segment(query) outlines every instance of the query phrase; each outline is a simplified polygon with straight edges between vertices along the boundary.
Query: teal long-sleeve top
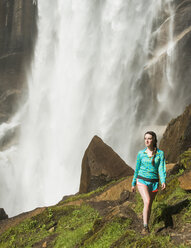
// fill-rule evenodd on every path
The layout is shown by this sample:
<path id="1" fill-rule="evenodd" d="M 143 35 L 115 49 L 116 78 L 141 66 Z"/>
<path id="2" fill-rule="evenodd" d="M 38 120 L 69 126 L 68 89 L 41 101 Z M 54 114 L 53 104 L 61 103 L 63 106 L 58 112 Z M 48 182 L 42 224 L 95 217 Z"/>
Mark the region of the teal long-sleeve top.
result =
<path id="1" fill-rule="evenodd" d="M 166 167 L 165 163 L 164 152 L 160 150 L 157 147 L 157 152 L 154 161 L 154 166 L 152 165 L 152 161 L 153 157 L 149 157 L 145 150 L 148 148 L 145 148 L 145 149 L 138 152 L 136 166 L 132 183 L 132 187 L 136 185 L 136 180 L 138 175 L 146 178 L 153 179 L 157 179 L 160 177 L 161 184 L 166 182 Z"/>

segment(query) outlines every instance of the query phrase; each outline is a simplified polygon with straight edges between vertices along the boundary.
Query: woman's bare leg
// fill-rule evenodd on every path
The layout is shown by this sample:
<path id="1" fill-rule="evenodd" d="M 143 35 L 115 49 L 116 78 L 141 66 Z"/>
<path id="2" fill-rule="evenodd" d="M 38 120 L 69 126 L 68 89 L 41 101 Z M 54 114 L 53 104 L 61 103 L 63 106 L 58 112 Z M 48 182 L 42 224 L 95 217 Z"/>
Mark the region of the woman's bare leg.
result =
<path id="1" fill-rule="evenodd" d="M 152 204 L 156 196 L 157 192 L 152 192 L 150 191 L 149 193 L 150 197 L 150 201 L 148 213 L 147 219 L 148 217 L 148 223 L 150 218 L 151 212 Z"/>
<path id="2" fill-rule="evenodd" d="M 148 225 L 149 214 L 150 202 L 151 198 L 149 193 L 148 188 L 146 185 L 142 184 L 138 183 L 140 184 L 137 184 L 138 189 L 141 196 L 143 200 L 144 205 L 143 212 L 143 223 L 144 225 Z"/>
<path id="3" fill-rule="evenodd" d="M 158 192 L 151 192 L 149 191 L 147 186 L 143 184 L 139 183 L 138 182 L 137 186 L 144 203 L 143 214 L 143 221 L 144 225 L 148 225 L 150 217 L 152 205 L 153 202 L 157 193 Z"/>

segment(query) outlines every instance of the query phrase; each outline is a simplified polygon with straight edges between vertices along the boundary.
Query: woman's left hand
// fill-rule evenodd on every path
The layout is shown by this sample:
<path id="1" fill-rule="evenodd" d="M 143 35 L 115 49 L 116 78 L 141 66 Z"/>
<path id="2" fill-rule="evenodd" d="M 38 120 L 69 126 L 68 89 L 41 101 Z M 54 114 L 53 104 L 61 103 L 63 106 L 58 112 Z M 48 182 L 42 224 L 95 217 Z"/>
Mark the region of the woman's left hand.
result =
<path id="1" fill-rule="evenodd" d="M 164 183 L 163 182 L 161 187 L 163 191 L 166 187 L 166 184 Z"/>

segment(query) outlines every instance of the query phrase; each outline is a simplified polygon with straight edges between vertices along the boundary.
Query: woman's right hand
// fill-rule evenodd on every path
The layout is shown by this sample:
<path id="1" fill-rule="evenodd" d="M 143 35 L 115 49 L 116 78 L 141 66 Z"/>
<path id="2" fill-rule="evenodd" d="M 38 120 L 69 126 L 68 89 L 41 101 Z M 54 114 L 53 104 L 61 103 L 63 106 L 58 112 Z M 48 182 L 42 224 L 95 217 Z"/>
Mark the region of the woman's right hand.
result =
<path id="1" fill-rule="evenodd" d="M 132 186 L 132 192 L 135 192 L 136 191 L 136 187 L 134 186 Z"/>
<path id="2" fill-rule="evenodd" d="M 163 191 L 164 190 L 166 189 L 166 183 L 162 183 L 161 187 Z"/>

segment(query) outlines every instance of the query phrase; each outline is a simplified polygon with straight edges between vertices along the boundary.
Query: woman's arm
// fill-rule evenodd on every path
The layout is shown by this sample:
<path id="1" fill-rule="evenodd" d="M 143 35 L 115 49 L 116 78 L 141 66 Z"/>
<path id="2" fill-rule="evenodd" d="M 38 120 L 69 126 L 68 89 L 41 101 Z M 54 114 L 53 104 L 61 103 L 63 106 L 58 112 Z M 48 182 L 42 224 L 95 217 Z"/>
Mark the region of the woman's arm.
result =
<path id="1" fill-rule="evenodd" d="M 137 156 L 136 166 L 133 179 L 132 182 L 132 189 L 133 191 L 133 187 L 137 186 L 136 185 L 136 181 L 140 167 L 141 163 L 141 153 L 139 152 Z"/>
<path id="2" fill-rule="evenodd" d="M 159 174 L 161 183 L 164 187 L 164 189 L 166 185 L 164 185 L 166 182 L 166 167 L 164 153 L 165 152 L 161 151 L 160 158 L 160 163 L 158 169 Z"/>

